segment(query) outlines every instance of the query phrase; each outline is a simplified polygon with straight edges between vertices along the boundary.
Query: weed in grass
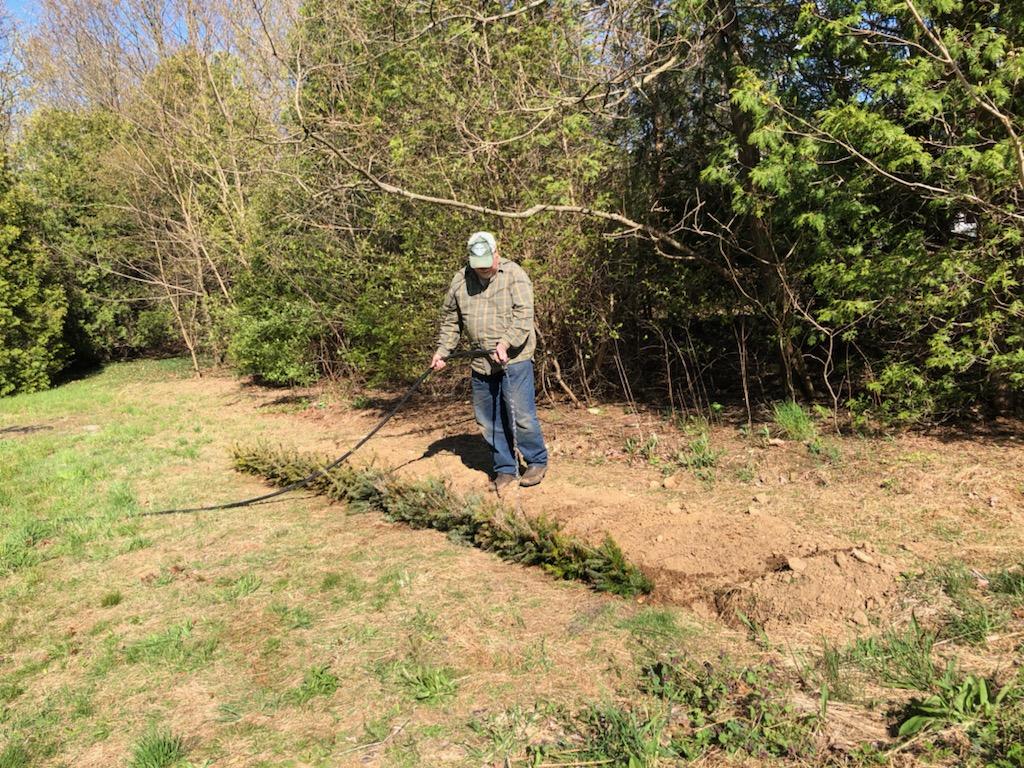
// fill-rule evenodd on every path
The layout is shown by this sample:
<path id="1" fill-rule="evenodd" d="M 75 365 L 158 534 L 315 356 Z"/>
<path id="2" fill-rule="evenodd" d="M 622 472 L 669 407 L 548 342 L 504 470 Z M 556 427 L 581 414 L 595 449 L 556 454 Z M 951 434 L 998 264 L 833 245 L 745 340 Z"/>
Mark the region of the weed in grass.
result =
<path id="1" fill-rule="evenodd" d="M 26 748 L 18 742 L 12 741 L 0 753 L 0 768 L 28 768 L 31 764 L 30 756 Z"/>
<path id="2" fill-rule="evenodd" d="M 1013 569 L 1004 569 L 996 572 L 989 577 L 989 590 L 993 593 L 1010 596 L 1014 598 L 1024 598 L 1024 567 L 1019 566 Z"/>
<path id="3" fill-rule="evenodd" d="M 328 573 L 322 578 L 320 586 L 320 592 L 326 592 L 332 590 L 341 585 L 342 581 L 342 577 L 341 574 L 335 573 Z"/>
<path id="4" fill-rule="evenodd" d="M 416 742 L 413 738 L 408 738 L 400 742 L 392 742 L 388 747 L 386 751 L 387 764 L 388 768 L 420 768 L 423 764 Z"/>
<path id="5" fill-rule="evenodd" d="M 406 623 L 407 627 L 416 635 L 418 642 L 427 642 L 435 640 L 440 637 L 440 632 L 436 624 L 437 617 L 436 613 L 417 606 L 414 613 Z"/>
<path id="6" fill-rule="evenodd" d="M 282 645 L 282 640 L 278 637 L 270 637 L 265 640 L 261 649 L 261 654 L 265 659 L 278 653 Z"/>
<path id="7" fill-rule="evenodd" d="M 696 759 L 713 747 L 730 752 L 744 752 L 757 756 L 793 757 L 813 754 L 818 716 L 797 711 L 788 702 L 789 696 L 774 679 L 770 667 L 752 667 L 733 669 L 728 666 L 716 668 L 709 664 L 699 665 L 671 660 L 662 660 L 644 668 L 642 680 L 642 689 L 671 705 L 675 719 L 681 718 L 685 728 L 671 730 L 669 735 L 672 754 L 689 760 Z"/>
<path id="8" fill-rule="evenodd" d="M 839 464 L 841 461 L 841 453 L 839 447 L 833 442 L 824 440 L 816 435 L 807 445 L 808 450 L 812 455 L 821 459 L 828 464 Z"/>
<path id="9" fill-rule="evenodd" d="M 125 650 L 125 658 L 132 663 L 142 662 L 172 664 L 182 667 L 195 668 L 203 665 L 211 659 L 218 644 L 217 638 L 198 639 L 193 637 L 193 622 L 187 621 L 168 628 L 129 645 Z"/>
<path id="10" fill-rule="evenodd" d="M 50 527 L 42 521 L 35 519 L 30 519 L 14 526 L 8 532 L 0 543 L 0 576 L 11 574 L 36 564 L 41 560 L 40 554 L 34 547 L 46 538 L 50 531 Z"/>
<path id="11" fill-rule="evenodd" d="M 6 704 L 18 698 L 24 691 L 24 687 L 12 682 L 0 683 L 0 705 Z"/>
<path id="12" fill-rule="evenodd" d="M 957 605 L 957 611 L 948 618 L 942 630 L 942 636 L 954 642 L 978 646 L 984 644 L 988 636 L 1002 630 L 1009 621 L 1009 613 L 1003 609 L 973 598 L 959 598 Z"/>
<path id="13" fill-rule="evenodd" d="M 428 704 L 433 704 L 454 696 L 458 688 L 458 681 L 453 671 L 445 667 L 440 668 L 422 664 L 405 663 L 396 665 L 394 672 L 401 687 L 413 698 L 417 701 Z"/>
<path id="14" fill-rule="evenodd" d="M 717 466 L 719 458 L 726 452 L 712 448 L 709 434 L 705 432 L 698 436 L 690 442 L 686 451 L 680 451 L 675 455 L 674 460 L 678 465 L 695 471 L 712 469 Z"/>
<path id="15" fill-rule="evenodd" d="M 302 683 L 290 693 L 288 698 L 295 703 L 303 704 L 318 696 L 328 697 L 334 694 L 340 683 L 339 678 L 331 672 L 328 665 L 313 666 L 305 672 Z"/>
<path id="16" fill-rule="evenodd" d="M 539 641 L 522 650 L 513 666 L 515 671 L 521 673 L 528 673 L 537 671 L 548 672 L 554 667 L 554 663 L 547 653 L 547 643 L 546 638 L 542 637 Z"/>
<path id="17" fill-rule="evenodd" d="M 931 689 L 941 675 L 932 658 L 932 650 L 935 640 L 935 634 L 921 627 L 913 616 L 910 623 L 904 630 L 889 629 L 879 637 L 858 638 L 847 650 L 845 656 L 851 663 L 866 671 L 875 675 L 883 682 L 894 687 L 926 691 Z"/>
<path id="18" fill-rule="evenodd" d="M 378 611 L 383 610 L 400 591 L 411 584 L 411 577 L 407 570 L 397 568 L 393 568 L 386 571 L 379 576 L 374 586 L 374 593 L 371 600 L 372 607 Z"/>
<path id="19" fill-rule="evenodd" d="M 313 623 L 313 618 L 311 613 L 306 609 L 300 606 L 288 606 L 280 603 L 276 603 L 270 606 L 270 610 L 279 618 L 286 628 L 291 630 L 298 629 L 308 629 L 312 627 Z"/>
<path id="20" fill-rule="evenodd" d="M 138 509 L 138 503 L 135 494 L 127 482 L 119 481 L 112 484 L 108 490 L 107 497 L 107 501 L 108 509 L 121 515 L 137 513 Z"/>
<path id="21" fill-rule="evenodd" d="M 688 633 L 678 625 L 676 613 L 670 610 L 650 608 L 642 608 L 632 615 L 616 623 L 617 628 L 626 629 L 638 641 L 645 644 L 652 640 L 655 644 L 660 644 L 681 639 Z"/>
<path id="22" fill-rule="evenodd" d="M 894 494 L 900 494 L 904 492 L 901 481 L 898 477 L 887 477 L 878 484 L 880 488 Z"/>
<path id="23" fill-rule="evenodd" d="M 629 437 L 625 440 L 623 450 L 630 459 L 642 458 L 650 463 L 657 459 L 657 451 L 659 440 L 658 435 L 652 435 L 645 439 Z"/>
<path id="24" fill-rule="evenodd" d="M 121 592 L 117 590 L 114 590 L 103 595 L 100 601 L 101 607 L 107 608 L 119 605 L 123 601 L 123 596 Z"/>
<path id="25" fill-rule="evenodd" d="M 150 539 L 140 536 L 134 536 L 126 542 L 122 549 L 122 553 L 128 553 L 151 547 L 153 542 Z"/>
<path id="26" fill-rule="evenodd" d="M 962 600 L 977 583 L 977 579 L 962 562 L 950 562 L 938 567 L 930 576 L 937 582 L 944 593 L 954 601 Z"/>
<path id="27" fill-rule="evenodd" d="M 517 706 L 503 712 L 483 718 L 473 717 L 467 724 L 468 729 L 478 737 L 482 743 L 478 745 L 466 744 L 469 757 L 476 765 L 486 765 L 509 764 L 513 754 L 525 748 L 529 740 L 529 734 L 532 727 L 543 713 L 535 709 L 526 713 L 521 707 Z"/>
<path id="28" fill-rule="evenodd" d="M 763 623 L 760 622 L 750 617 L 744 612 L 737 609 L 735 612 L 736 617 L 744 626 L 747 630 L 749 639 L 759 647 L 765 650 L 771 649 L 771 643 Z"/>
<path id="29" fill-rule="evenodd" d="M 137 741 L 132 751 L 132 758 L 129 764 L 129 768 L 169 768 L 183 759 L 186 754 L 185 742 L 181 737 L 166 731 L 150 730 Z"/>
<path id="30" fill-rule="evenodd" d="M 668 713 L 662 706 L 649 709 L 627 709 L 611 704 L 592 706 L 581 714 L 578 719 L 585 735 L 582 749 L 579 756 L 595 764 L 603 763 L 640 768 L 655 767 L 662 758 L 675 756 L 667 744 Z"/>
<path id="31" fill-rule="evenodd" d="M 735 469 L 735 477 L 740 482 L 749 484 L 755 480 L 757 475 L 755 468 L 749 465 Z"/>
<path id="32" fill-rule="evenodd" d="M 780 430 L 788 439 L 796 441 L 808 441 L 814 439 L 817 434 L 817 429 L 812 419 L 802 406 L 794 401 L 787 401 L 776 403 L 773 410 L 774 422 Z"/>
<path id="33" fill-rule="evenodd" d="M 366 743 L 379 743 L 384 741 L 392 732 L 392 722 L 398 710 L 394 709 L 377 718 L 371 719 L 364 722 L 364 737 L 363 741 Z"/>
<path id="34" fill-rule="evenodd" d="M 89 671 L 90 676 L 96 678 L 104 678 L 117 662 L 118 656 L 118 651 L 121 638 L 115 634 L 109 634 L 100 643 L 96 657 Z"/>
<path id="35" fill-rule="evenodd" d="M 843 701 L 850 701 L 854 695 L 854 690 L 847 678 L 843 675 L 843 655 L 840 649 L 836 648 L 826 641 L 823 648 L 822 654 L 816 665 L 818 680 L 826 700 L 833 699 Z"/>
<path id="36" fill-rule="evenodd" d="M 360 579 L 354 575 L 349 573 L 329 573 L 324 575 L 320 585 L 320 592 L 328 592 L 340 590 L 348 600 L 358 600 L 364 595 L 366 588 L 365 583 Z"/>
<path id="37" fill-rule="evenodd" d="M 954 543 L 962 542 L 963 538 L 963 528 L 954 521 L 943 521 L 939 520 L 934 522 L 931 528 L 932 534 L 937 538 L 945 542 Z"/>
<path id="38" fill-rule="evenodd" d="M 936 693 L 922 700 L 916 699 L 907 707 L 906 716 L 899 728 L 899 736 L 912 736 L 924 730 L 938 730 L 953 724 L 978 724 L 991 719 L 1004 701 L 1020 700 L 1024 691 L 1018 687 L 1016 680 L 998 689 L 991 680 L 979 676 L 969 675 L 958 681 L 954 679 L 954 671 L 951 665 L 942 679 L 938 681 Z"/>
<path id="39" fill-rule="evenodd" d="M 241 720 L 244 715 L 244 705 L 238 704 L 220 704 L 217 708 L 218 715 L 216 722 L 228 724 L 235 723 Z"/>
<path id="40" fill-rule="evenodd" d="M 249 595 L 257 591 L 262 584 L 262 578 L 252 573 L 247 573 L 237 578 L 227 591 L 225 596 L 229 601 L 233 601 Z"/>

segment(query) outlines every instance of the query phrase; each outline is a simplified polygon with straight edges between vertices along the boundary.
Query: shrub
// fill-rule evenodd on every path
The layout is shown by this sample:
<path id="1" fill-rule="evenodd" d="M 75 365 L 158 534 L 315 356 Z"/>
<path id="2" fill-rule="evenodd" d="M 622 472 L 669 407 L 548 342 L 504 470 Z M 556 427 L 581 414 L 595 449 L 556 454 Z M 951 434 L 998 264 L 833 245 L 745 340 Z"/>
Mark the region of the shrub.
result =
<path id="1" fill-rule="evenodd" d="M 315 380 L 318 372 L 314 360 L 313 349 L 320 335 L 313 309 L 298 301 L 285 300 L 266 304 L 250 301 L 236 311 L 231 320 L 231 336 L 228 348 L 229 357 L 241 373 L 251 374 L 264 382 L 274 385 L 308 384 Z"/>

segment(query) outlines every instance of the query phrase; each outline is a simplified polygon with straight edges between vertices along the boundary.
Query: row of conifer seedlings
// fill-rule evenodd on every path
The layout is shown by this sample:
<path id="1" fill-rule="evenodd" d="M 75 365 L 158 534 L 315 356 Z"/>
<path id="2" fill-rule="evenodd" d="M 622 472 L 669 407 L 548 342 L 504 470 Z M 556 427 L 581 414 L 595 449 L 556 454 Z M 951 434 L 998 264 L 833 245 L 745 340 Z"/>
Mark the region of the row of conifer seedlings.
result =
<path id="1" fill-rule="evenodd" d="M 345 503 L 352 512 L 379 512 L 390 521 L 444 532 L 453 540 L 473 545 L 511 562 L 539 567 L 557 578 L 585 582 L 596 590 L 623 596 L 634 596 L 651 593 L 654 584 L 637 567 L 626 559 L 618 545 L 609 536 L 597 547 L 564 533 L 557 521 L 542 517 L 526 517 L 501 504 L 476 496 L 460 496 L 437 478 L 409 483 L 384 470 L 370 466 L 357 467 L 342 465 L 328 470 L 312 479 L 306 487 L 335 501 Z M 328 465 L 330 461 L 310 454 L 259 444 L 236 446 L 233 450 L 234 467 L 239 471 L 258 476 L 279 487 L 297 482 Z"/>

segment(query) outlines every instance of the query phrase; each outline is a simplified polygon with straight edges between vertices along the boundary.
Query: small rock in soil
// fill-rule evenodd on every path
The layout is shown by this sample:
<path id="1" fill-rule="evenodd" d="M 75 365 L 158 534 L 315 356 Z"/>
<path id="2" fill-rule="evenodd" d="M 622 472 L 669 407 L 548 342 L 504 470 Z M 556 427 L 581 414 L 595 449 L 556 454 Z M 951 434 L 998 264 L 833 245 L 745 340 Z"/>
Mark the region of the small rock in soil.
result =
<path id="1" fill-rule="evenodd" d="M 874 560 L 867 553 L 859 549 L 853 549 L 850 554 L 854 558 L 862 563 L 869 565 L 874 565 Z"/>
<path id="2" fill-rule="evenodd" d="M 858 610 L 852 614 L 851 619 L 854 623 L 860 626 L 866 626 L 868 623 L 868 617 L 866 613 L 862 610 Z"/>
<path id="3" fill-rule="evenodd" d="M 806 561 L 798 557 L 787 557 L 786 563 L 790 570 L 800 574 L 807 569 L 807 565 Z"/>

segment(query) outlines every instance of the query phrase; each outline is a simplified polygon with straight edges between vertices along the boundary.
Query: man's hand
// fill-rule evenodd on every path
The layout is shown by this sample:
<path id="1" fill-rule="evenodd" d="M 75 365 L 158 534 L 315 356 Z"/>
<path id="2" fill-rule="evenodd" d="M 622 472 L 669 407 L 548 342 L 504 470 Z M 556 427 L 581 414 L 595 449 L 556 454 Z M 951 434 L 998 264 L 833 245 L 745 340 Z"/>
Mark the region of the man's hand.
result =
<path id="1" fill-rule="evenodd" d="M 439 353 L 435 353 L 432 359 L 430 366 L 434 371 L 439 371 L 446 367 L 446 362 L 443 356 Z"/>
<path id="2" fill-rule="evenodd" d="M 501 364 L 505 364 L 509 362 L 508 351 L 508 344 L 504 342 L 498 342 L 492 355 L 493 360 Z"/>

